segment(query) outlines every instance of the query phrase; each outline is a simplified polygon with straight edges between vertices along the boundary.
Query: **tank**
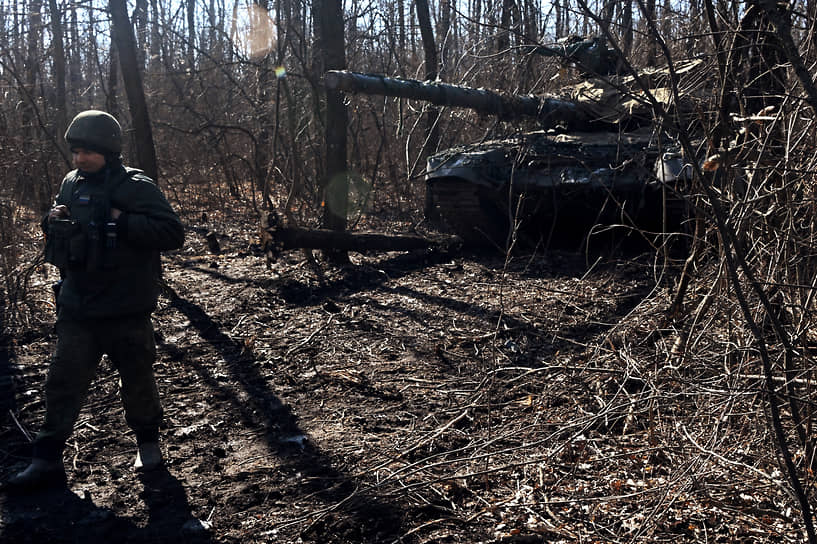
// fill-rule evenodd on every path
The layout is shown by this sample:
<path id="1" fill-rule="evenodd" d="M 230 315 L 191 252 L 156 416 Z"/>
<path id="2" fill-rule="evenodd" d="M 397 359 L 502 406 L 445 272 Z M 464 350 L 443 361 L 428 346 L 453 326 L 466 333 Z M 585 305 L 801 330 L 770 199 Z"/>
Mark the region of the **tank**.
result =
<path id="1" fill-rule="evenodd" d="M 512 233 L 517 243 L 536 246 L 570 243 L 585 243 L 594 235 L 614 232 L 649 241 L 665 233 L 681 229 L 688 212 L 683 187 L 692 175 L 689 166 L 672 139 L 653 123 L 656 104 L 682 119 L 694 111 L 695 97 L 686 94 L 680 101 L 668 90 L 669 71 L 650 68 L 628 76 L 611 75 L 614 53 L 595 37 L 588 40 L 571 40 L 563 47 L 537 47 L 535 53 L 561 57 L 560 62 L 581 69 L 583 80 L 544 96 L 521 96 L 434 82 L 425 82 L 346 72 L 327 73 L 326 85 L 346 91 L 410 98 L 445 106 L 466 107 L 512 121 L 522 116 L 534 118 L 540 128 L 499 139 L 455 146 L 428 157 L 426 173 L 426 214 L 429 220 L 461 236 L 468 244 L 506 247 Z M 700 61 L 690 61 L 674 66 L 682 88 L 698 88 L 702 86 L 682 83 L 684 79 L 699 77 Z M 587 70 L 604 71 L 605 77 L 587 77 Z"/>
<path id="2" fill-rule="evenodd" d="M 555 57 L 563 66 L 576 68 L 583 77 L 605 76 L 617 72 L 620 57 L 616 50 L 607 46 L 605 38 L 600 36 L 585 38 L 577 36 L 570 36 L 552 45 L 542 45 L 534 48 L 534 52 L 544 56 Z"/>
<path id="3" fill-rule="evenodd" d="M 509 138 L 455 147 L 429 157 L 426 176 L 427 190 L 426 214 L 430 220 L 458 234 L 470 245 L 489 244 L 504 249 L 512 232 L 519 243 L 534 247 L 585 244 L 593 233 L 600 240 L 609 240 L 612 232 L 649 241 L 662 233 L 679 230 L 686 216 L 686 201 L 677 187 L 690 178 L 680 151 L 658 147 L 649 128 L 629 133 L 591 132 L 556 133 L 545 131 L 526 132 Z"/>

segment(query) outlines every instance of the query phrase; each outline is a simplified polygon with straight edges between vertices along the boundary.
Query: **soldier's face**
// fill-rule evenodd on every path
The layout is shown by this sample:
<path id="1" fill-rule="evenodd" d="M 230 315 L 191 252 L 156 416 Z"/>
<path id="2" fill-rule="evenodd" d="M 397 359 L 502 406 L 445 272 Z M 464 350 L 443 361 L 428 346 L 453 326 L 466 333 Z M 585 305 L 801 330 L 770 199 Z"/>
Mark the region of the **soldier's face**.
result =
<path id="1" fill-rule="evenodd" d="M 75 167 L 84 172 L 92 174 L 98 172 L 104 168 L 105 164 L 105 158 L 103 154 L 80 147 L 75 147 L 71 149 L 72 153 L 73 161 Z"/>

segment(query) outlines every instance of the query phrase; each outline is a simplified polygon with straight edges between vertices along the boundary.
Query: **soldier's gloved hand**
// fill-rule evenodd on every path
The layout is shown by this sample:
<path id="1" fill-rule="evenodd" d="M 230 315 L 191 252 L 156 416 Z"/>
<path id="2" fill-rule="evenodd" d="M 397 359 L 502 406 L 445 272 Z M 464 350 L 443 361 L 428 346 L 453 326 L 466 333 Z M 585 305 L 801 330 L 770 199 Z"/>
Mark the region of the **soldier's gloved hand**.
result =
<path id="1" fill-rule="evenodd" d="M 59 219 L 70 217 L 70 211 L 67 206 L 63 205 L 58 205 L 53 208 L 49 211 L 48 218 L 49 222 Z"/>

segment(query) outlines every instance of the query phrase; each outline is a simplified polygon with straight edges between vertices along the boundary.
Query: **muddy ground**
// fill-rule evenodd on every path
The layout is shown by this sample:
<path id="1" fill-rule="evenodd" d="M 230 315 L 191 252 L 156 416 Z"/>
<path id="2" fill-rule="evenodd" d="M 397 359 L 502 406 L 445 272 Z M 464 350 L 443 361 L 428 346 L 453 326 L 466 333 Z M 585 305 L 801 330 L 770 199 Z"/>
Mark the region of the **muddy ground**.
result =
<path id="1" fill-rule="evenodd" d="M 191 230 L 184 249 L 165 256 L 167 291 L 154 315 L 159 352 L 156 371 L 167 417 L 161 434 L 166 468 L 140 476 L 131 471 L 136 442 L 124 422 L 115 373 L 104 360 L 65 457 L 70 489 L 21 496 L 0 494 L 1 542 L 352 542 L 759 542 L 802 541 L 797 514 L 781 487 L 744 478 L 746 469 L 719 462 L 695 437 L 713 422 L 698 417 L 705 390 L 691 391 L 669 359 L 672 331 L 665 317 L 668 284 L 652 256 L 631 254 L 598 261 L 567 251 L 517 255 L 509 260 L 495 253 L 436 252 L 352 254 L 349 266 L 310 263 L 301 252 L 288 253 L 269 266 L 252 229 L 203 224 L 220 232 L 221 254 L 209 254 L 203 238 Z M 53 341 L 52 320 L 47 311 L 8 342 L 0 370 L 4 401 L 0 432 L 0 480 L 24 467 L 30 450 L 28 439 L 43 418 L 42 386 Z M 32 291 L 48 306 L 51 271 L 34 276 Z M 761 452 L 746 452 L 744 464 L 773 472 L 774 459 Z M 743 416 L 762 418 L 762 408 Z"/>

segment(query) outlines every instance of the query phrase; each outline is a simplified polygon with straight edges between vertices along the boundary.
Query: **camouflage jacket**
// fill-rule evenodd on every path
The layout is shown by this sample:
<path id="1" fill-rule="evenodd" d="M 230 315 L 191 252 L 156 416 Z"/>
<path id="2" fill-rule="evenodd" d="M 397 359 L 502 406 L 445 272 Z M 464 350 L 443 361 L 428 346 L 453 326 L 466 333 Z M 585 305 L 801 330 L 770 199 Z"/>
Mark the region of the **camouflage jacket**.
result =
<path id="1" fill-rule="evenodd" d="M 181 221 L 156 185 L 140 171 L 118 165 L 102 175 L 86 176 L 76 169 L 65 176 L 53 206 L 64 205 L 69 208 L 71 226 L 76 233 L 69 244 L 76 257 L 60 268 L 63 279 L 57 302 L 60 309 L 60 318 L 93 319 L 150 313 L 156 306 L 159 290 L 158 281 L 161 275 L 159 252 L 180 248 L 184 240 L 184 230 Z M 52 235 L 52 225 L 44 218 L 43 227 L 48 237 Z M 123 212 L 116 221 L 111 220 L 111 207 Z"/>

